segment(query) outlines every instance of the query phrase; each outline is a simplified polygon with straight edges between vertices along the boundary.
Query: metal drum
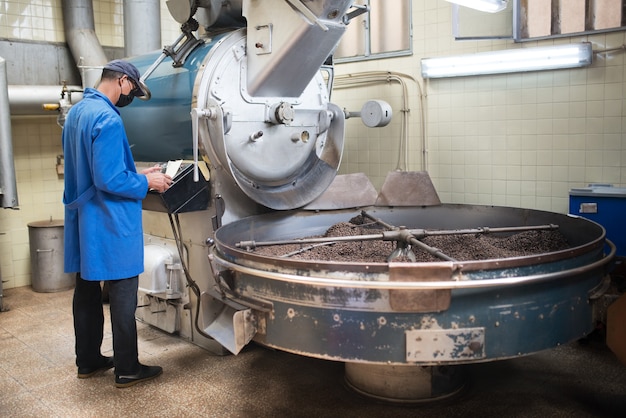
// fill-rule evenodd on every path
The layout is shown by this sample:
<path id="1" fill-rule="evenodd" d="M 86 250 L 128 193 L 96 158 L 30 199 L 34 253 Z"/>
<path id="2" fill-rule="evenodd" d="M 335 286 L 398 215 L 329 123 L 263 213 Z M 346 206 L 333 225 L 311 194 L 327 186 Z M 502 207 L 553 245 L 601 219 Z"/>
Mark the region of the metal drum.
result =
<path id="1" fill-rule="evenodd" d="M 196 78 L 201 71 L 204 58 L 222 36 L 218 36 L 197 47 L 189 56 L 182 67 L 173 67 L 169 61 L 158 67 L 145 83 L 153 94 L 149 101 L 136 100 L 129 106 L 124 107 L 121 112 L 135 161 L 166 161 L 174 159 L 187 159 L 192 157 L 192 131 L 190 115 L 193 89 Z M 129 59 L 142 73 L 159 57 L 161 50 L 156 52 Z"/>
<path id="2" fill-rule="evenodd" d="M 567 250 L 515 258 L 465 261 L 361 263 L 296 260 L 279 257 L 262 257 L 240 246 L 239 242 L 285 240 L 321 235 L 334 223 L 349 221 L 361 211 L 297 212 L 254 216 L 224 226 L 216 232 L 215 266 L 228 271 L 223 278 L 237 296 L 271 306 L 271 312 L 258 314 L 258 327 L 254 340 L 264 345 L 307 356 L 346 362 L 346 378 L 357 390 L 386 398 L 375 385 L 382 374 L 399 380 L 391 393 L 398 394 L 408 378 L 417 376 L 416 372 L 402 366 L 435 366 L 426 373 L 435 383 L 416 382 L 416 386 L 431 389 L 441 386 L 441 378 L 445 380 L 443 395 L 455 391 L 462 380 L 449 372 L 442 378 L 441 367 L 511 358 L 558 346 L 582 338 L 594 329 L 590 299 L 605 276 L 606 266 L 615 252 L 605 256 L 605 230 L 599 225 L 583 218 L 529 209 L 464 205 L 442 205 L 429 207 L 367 208 L 368 212 L 390 224 L 411 228 L 452 229 L 555 224 L 570 244 Z"/>
<path id="3" fill-rule="evenodd" d="M 31 268 L 31 282 L 33 290 L 37 292 L 57 292 L 73 288 L 75 284 L 75 274 L 70 274 L 64 273 L 64 224 L 62 220 L 52 220 L 46 221 L 40 221 L 28 223 L 29 233 Z"/>

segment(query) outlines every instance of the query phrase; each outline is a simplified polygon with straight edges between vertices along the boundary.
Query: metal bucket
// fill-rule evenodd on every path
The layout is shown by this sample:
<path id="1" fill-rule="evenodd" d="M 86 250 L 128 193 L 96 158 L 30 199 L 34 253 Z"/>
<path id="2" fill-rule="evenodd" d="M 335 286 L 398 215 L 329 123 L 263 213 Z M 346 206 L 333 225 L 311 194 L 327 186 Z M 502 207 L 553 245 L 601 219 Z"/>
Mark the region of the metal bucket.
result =
<path id="1" fill-rule="evenodd" d="M 31 259 L 31 282 L 33 290 L 37 292 L 56 292 L 66 290 L 75 286 L 75 274 L 66 274 L 63 269 L 64 261 L 64 239 L 63 220 L 51 220 L 47 221 L 37 221 L 28 224 L 29 230 L 30 253 Z"/>

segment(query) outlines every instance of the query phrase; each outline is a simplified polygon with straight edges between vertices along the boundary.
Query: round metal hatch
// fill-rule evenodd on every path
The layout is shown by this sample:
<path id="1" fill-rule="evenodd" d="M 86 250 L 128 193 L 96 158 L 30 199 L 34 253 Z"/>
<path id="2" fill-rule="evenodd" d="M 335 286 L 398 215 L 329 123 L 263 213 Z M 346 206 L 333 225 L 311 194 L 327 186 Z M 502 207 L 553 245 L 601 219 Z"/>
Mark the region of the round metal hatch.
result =
<path id="1" fill-rule="evenodd" d="M 344 115 L 341 109 L 330 103 L 327 86 L 321 74 L 317 75 L 308 85 L 300 97 L 251 97 L 247 88 L 246 31 L 242 29 L 225 36 L 205 57 L 202 70 L 195 81 L 192 108 L 201 109 L 210 116 L 201 118 L 198 123 L 199 145 L 209 156 L 213 163 L 228 171 L 245 194 L 256 202 L 272 209 L 283 210 L 297 208 L 307 204 L 323 193 L 335 177 L 340 163 L 344 136 Z"/>

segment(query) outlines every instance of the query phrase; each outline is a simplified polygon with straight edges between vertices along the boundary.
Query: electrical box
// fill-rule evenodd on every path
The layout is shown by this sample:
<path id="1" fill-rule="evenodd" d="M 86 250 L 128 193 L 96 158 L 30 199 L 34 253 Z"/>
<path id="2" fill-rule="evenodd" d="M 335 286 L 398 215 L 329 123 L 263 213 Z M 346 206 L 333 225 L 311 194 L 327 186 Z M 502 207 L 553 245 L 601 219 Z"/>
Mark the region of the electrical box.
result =
<path id="1" fill-rule="evenodd" d="M 575 215 L 581 216 L 596 222 L 603 226 L 606 231 L 607 238 L 615 244 L 617 248 L 616 255 L 622 257 L 626 257 L 626 188 L 620 188 L 605 184 L 590 184 L 589 187 L 581 188 L 575 188 L 570 190 L 570 200 L 569 213 Z"/>

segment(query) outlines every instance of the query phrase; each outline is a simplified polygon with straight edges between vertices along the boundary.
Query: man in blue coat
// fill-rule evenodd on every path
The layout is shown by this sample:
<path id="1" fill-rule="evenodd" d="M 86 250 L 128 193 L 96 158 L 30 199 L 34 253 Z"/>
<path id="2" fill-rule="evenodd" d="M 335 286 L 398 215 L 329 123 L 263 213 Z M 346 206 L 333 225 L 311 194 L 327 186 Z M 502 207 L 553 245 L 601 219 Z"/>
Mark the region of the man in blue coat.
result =
<path id="1" fill-rule="evenodd" d="M 65 165 L 64 177 L 65 187 L 63 200 L 65 204 L 64 232 L 65 236 L 64 261 L 65 273 L 77 272 L 73 302 L 76 360 L 79 378 L 87 378 L 101 371 L 115 367 L 116 387 L 127 387 L 162 374 L 162 367 L 141 365 L 138 359 L 137 334 L 135 315 L 137 300 L 138 278 L 144 267 L 143 254 L 142 201 L 150 188 L 163 193 L 172 181 L 156 167 L 137 172 L 118 107 L 129 105 L 134 97 L 147 95 L 146 88 L 140 80 L 140 74 L 136 67 L 127 61 L 115 60 L 104 66 L 101 79 L 96 89 L 86 88 L 81 101 L 72 107 L 66 118 L 62 135 Z M 100 280 L 108 282 L 114 357 L 106 357 L 101 354 L 104 321 Z"/>

